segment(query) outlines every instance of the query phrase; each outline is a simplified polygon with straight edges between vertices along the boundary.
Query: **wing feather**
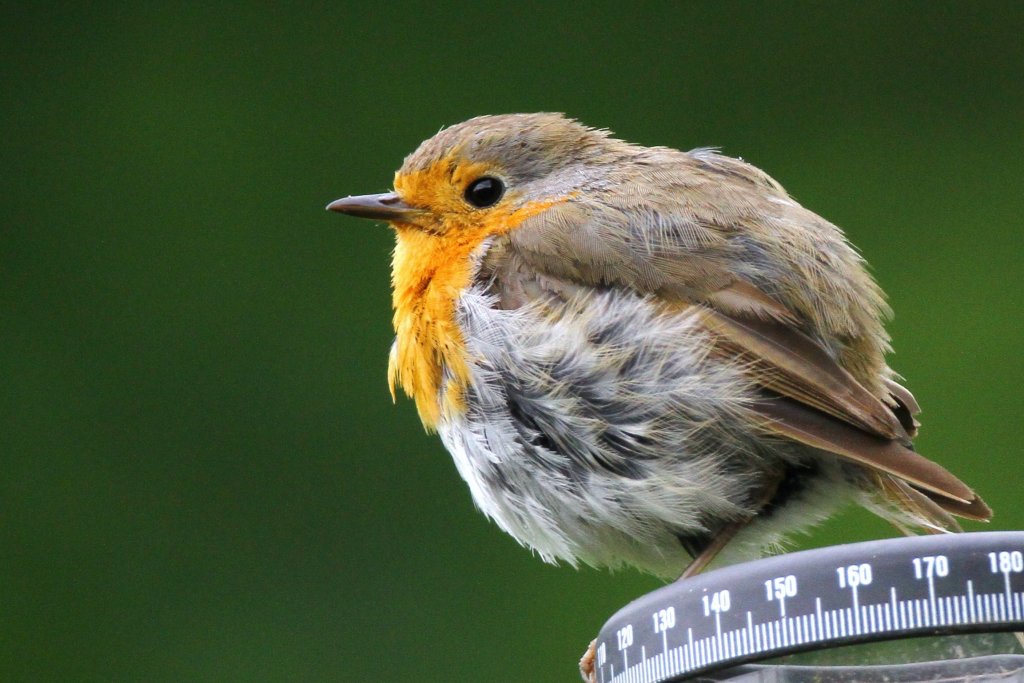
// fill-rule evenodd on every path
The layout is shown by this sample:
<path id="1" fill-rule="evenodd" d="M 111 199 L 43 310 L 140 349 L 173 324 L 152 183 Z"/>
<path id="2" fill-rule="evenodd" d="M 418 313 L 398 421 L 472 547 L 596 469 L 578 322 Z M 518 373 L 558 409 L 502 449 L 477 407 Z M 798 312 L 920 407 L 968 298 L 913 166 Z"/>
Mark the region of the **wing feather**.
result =
<path id="1" fill-rule="evenodd" d="M 754 410 L 766 419 L 766 427 L 769 431 L 812 447 L 831 452 L 875 471 L 892 475 L 906 482 L 946 509 L 948 504 L 956 509 L 973 512 L 972 517 L 987 519 L 990 513 L 974 492 L 962 482 L 942 467 L 893 440 L 869 434 L 855 427 L 787 398 L 781 397 L 768 397 L 756 403 Z"/>
<path id="2" fill-rule="evenodd" d="M 847 371 L 842 368 L 816 343 L 793 326 L 776 320 L 731 316 L 708 309 L 702 316 L 703 326 L 719 339 L 719 345 L 729 353 L 746 361 L 759 384 L 880 436 L 909 443 L 909 437 L 890 408 L 866 389 Z"/>

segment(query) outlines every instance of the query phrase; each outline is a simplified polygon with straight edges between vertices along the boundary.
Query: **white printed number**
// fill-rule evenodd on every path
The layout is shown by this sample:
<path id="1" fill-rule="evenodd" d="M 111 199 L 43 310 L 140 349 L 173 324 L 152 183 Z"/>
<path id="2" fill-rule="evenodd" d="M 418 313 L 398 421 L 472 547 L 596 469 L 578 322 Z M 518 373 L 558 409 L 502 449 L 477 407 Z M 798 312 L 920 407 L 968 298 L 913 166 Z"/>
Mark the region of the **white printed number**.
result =
<path id="1" fill-rule="evenodd" d="M 836 569 L 840 588 L 852 587 L 853 588 L 864 585 L 870 585 L 872 581 L 872 570 L 870 564 L 864 563 L 863 564 L 840 567 Z"/>
<path id="2" fill-rule="evenodd" d="M 717 613 L 727 612 L 730 608 L 731 604 L 731 598 L 728 590 L 722 590 L 714 593 L 710 596 L 706 595 L 702 596 L 705 616 L 710 616 L 712 612 Z"/>
<path id="3" fill-rule="evenodd" d="M 617 631 L 618 648 L 620 651 L 630 647 L 633 643 L 633 628 L 631 624 L 625 626 Z"/>
<path id="4" fill-rule="evenodd" d="M 766 591 L 766 599 L 769 601 L 774 600 L 783 600 L 786 598 L 797 596 L 797 581 L 794 575 L 787 576 L 766 580 L 764 584 Z"/>
<path id="5" fill-rule="evenodd" d="M 597 661 L 597 666 L 602 667 L 606 663 L 607 659 L 607 651 L 606 644 L 602 642 L 597 649 L 596 655 Z"/>
<path id="6" fill-rule="evenodd" d="M 949 573 L 949 564 L 947 556 L 941 555 L 934 556 L 925 556 L 912 559 L 913 566 L 916 579 L 939 577 L 946 577 Z"/>
<path id="7" fill-rule="evenodd" d="M 992 573 L 1021 573 L 1024 569 L 1024 554 L 1020 551 L 1003 551 L 988 553 Z"/>
<path id="8" fill-rule="evenodd" d="M 670 606 L 659 610 L 652 615 L 654 632 L 661 633 L 673 628 L 676 624 L 676 616 L 674 607 Z"/>

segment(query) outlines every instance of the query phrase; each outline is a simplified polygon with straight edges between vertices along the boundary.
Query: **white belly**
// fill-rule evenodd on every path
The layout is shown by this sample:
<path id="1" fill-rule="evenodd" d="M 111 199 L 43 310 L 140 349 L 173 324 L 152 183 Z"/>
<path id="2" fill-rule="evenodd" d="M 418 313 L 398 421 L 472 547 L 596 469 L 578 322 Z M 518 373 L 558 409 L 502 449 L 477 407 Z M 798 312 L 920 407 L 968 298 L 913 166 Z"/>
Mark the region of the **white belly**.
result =
<path id="1" fill-rule="evenodd" d="M 757 436 L 745 406 L 752 388 L 737 369 L 707 356 L 705 339 L 686 314 L 664 315 L 645 298 L 618 293 L 592 294 L 559 307 L 557 315 L 532 307 L 501 311 L 485 294 L 471 290 L 460 299 L 458 315 L 467 339 L 471 378 L 466 414 L 443 420 L 438 429 L 478 507 L 504 530 L 549 561 L 615 566 L 626 562 L 664 576 L 678 575 L 688 560 L 678 536 L 711 531 L 724 524 L 748 516 L 757 486 L 769 472 L 808 455 L 803 449 Z M 776 516 L 788 526 L 815 519 L 803 514 Z M 758 547 L 779 539 L 761 532 L 751 542 Z M 828 510 L 828 495 L 814 502 Z"/>

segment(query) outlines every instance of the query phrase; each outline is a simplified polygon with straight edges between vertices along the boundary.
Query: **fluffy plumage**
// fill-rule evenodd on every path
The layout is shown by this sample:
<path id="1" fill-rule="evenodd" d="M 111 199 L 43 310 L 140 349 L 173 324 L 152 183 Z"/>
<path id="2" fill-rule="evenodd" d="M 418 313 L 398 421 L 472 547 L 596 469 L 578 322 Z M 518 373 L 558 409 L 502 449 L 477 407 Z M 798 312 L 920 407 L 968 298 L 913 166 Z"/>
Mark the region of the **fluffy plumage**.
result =
<path id="1" fill-rule="evenodd" d="M 480 508 L 503 529 L 547 559 L 610 566 L 631 564 L 662 576 L 678 575 L 686 563 L 685 537 L 702 547 L 723 523 L 745 520 L 756 512 L 766 486 L 785 476 L 816 475 L 785 504 L 805 524 L 815 522 L 858 493 L 845 479 L 857 480 L 858 472 L 752 427 L 762 421 L 755 412 L 752 388 L 740 364 L 723 363 L 710 356 L 711 342 L 694 311 L 666 315 L 652 297 L 604 291 L 576 295 L 554 307 L 534 304 L 503 310 L 482 286 L 461 295 L 457 317 L 466 336 L 470 378 L 466 413 L 440 421 L 439 432 Z M 735 548 L 749 554 L 779 542 L 783 529 L 767 514 Z"/>
<path id="2" fill-rule="evenodd" d="M 904 528 L 956 530 L 952 514 L 987 520 L 990 510 L 964 483 L 912 450 L 917 404 L 884 362 L 890 341 L 882 323 L 889 313 L 882 293 L 838 228 L 793 201 L 778 183 L 753 166 L 706 149 L 685 152 L 634 145 L 555 114 L 523 114 L 476 118 L 441 131 L 408 157 L 395 178 L 395 194 L 342 198 L 328 208 L 391 222 L 398 236 L 393 269 L 396 338 L 389 375 L 414 398 L 426 425 L 438 429 L 481 509 L 509 533 L 547 558 L 607 565 L 630 563 L 661 575 L 677 574 L 689 555 L 711 556 L 738 530 L 730 550 L 757 550 L 776 542 L 784 532 L 816 522 L 844 501 L 856 500 Z M 467 202 L 466 187 L 485 176 L 506 188 L 492 207 Z"/>

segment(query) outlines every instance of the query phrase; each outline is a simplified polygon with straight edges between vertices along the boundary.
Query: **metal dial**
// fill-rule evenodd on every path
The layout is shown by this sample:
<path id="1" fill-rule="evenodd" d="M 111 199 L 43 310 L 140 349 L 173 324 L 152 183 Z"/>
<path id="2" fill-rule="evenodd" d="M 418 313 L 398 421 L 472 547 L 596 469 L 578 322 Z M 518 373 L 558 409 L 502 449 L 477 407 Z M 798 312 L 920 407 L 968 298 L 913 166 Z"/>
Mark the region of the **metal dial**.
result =
<path id="1" fill-rule="evenodd" d="M 695 674 L 800 651 L 868 641 L 950 633 L 1024 630 L 1024 532 L 991 532 L 889 539 L 794 553 L 727 567 L 671 584 L 636 600 L 615 614 L 602 628 L 596 644 L 596 676 L 601 683 L 648 683 L 681 680 Z"/>

